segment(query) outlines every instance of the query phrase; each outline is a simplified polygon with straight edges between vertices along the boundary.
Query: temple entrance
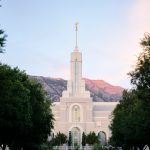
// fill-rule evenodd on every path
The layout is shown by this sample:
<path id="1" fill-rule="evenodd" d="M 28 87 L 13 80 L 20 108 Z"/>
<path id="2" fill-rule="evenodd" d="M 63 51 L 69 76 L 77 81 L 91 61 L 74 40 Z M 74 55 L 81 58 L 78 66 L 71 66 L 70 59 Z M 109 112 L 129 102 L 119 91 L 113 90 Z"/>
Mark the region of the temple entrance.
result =
<path id="1" fill-rule="evenodd" d="M 100 131 L 98 134 L 98 138 L 101 144 L 102 145 L 106 145 L 107 143 L 106 137 L 106 133 L 104 131 Z"/>
<path id="2" fill-rule="evenodd" d="M 80 145 L 80 144 L 81 138 L 80 140 L 81 136 L 81 133 L 79 128 L 75 127 L 74 127 L 71 132 L 72 134 L 72 142 L 73 146 Z"/>

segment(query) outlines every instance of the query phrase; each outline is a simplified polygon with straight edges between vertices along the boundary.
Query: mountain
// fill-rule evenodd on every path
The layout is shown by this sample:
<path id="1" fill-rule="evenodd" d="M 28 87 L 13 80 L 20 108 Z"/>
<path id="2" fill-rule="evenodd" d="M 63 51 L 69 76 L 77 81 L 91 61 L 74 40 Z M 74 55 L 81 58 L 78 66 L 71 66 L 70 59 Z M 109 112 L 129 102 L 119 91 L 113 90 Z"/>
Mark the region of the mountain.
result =
<path id="1" fill-rule="evenodd" d="M 123 90 L 125 89 L 123 88 L 118 86 L 114 86 L 108 83 L 103 80 L 92 80 L 85 78 L 84 78 L 86 85 L 86 90 L 90 91 L 93 101 L 100 102 L 98 101 L 104 102 L 102 101 L 109 102 L 113 102 L 121 100 Z M 62 92 L 67 89 L 67 81 L 63 79 L 59 78 L 54 78 L 38 76 L 30 76 L 28 77 L 32 80 L 35 80 L 42 84 L 44 88 L 47 93 L 49 99 L 53 101 L 59 101 L 60 97 L 62 96 Z"/>

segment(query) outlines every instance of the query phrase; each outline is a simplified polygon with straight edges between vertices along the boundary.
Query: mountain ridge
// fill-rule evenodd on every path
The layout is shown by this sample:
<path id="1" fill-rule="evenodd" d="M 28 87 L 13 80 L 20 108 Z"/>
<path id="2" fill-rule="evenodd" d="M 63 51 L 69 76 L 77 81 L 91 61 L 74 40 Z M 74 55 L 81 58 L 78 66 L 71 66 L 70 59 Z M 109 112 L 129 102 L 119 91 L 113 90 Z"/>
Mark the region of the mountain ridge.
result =
<path id="1" fill-rule="evenodd" d="M 94 102 L 115 102 L 120 101 L 122 97 L 122 93 L 124 89 L 125 88 L 123 88 L 119 86 L 115 86 L 110 84 L 103 80 L 92 80 L 87 78 L 83 78 L 84 81 L 85 79 L 85 83 L 86 91 L 87 89 L 90 93 L 91 97 L 92 98 Z M 29 78 L 32 80 L 35 80 L 42 84 L 47 94 L 47 96 L 50 100 L 54 102 L 59 101 L 61 96 L 62 96 L 62 92 L 67 89 L 67 80 L 65 80 L 61 78 L 43 77 L 44 76 L 31 76 L 30 74 Z"/>

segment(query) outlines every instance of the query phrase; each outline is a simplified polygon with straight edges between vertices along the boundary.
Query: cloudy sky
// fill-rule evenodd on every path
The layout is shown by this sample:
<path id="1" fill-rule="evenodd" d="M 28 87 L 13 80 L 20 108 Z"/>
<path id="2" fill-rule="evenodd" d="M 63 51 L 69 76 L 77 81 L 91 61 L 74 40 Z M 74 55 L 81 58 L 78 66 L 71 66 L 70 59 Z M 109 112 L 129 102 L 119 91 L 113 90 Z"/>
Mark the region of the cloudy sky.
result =
<path id="1" fill-rule="evenodd" d="M 28 74 L 42 76 L 69 79 L 70 59 L 70 54 L 73 50 L 75 45 L 75 29 L 74 25 L 76 21 L 79 22 L 79 42 L 78 46 L 83 55 L 83 77 L 94 79 L 102 79 L 114 85 L 118 85 L 126 88 L 130 88 L 130 79 L 127 75 L 128 72 L 132 70 L 138 55 L 141 50 L 139 43 L 145 32 L 150 32 L 150 0 L 74 0 L 1 0 L 2 7 L 0 9 L 0 28 L 4 29 L 8 36 L 6 47 L 6 53 L 0 55 L 0 59 L 3 63 L 7 63 L 13 67 L 18 66 L 21 70 L 25 70 Z"/>

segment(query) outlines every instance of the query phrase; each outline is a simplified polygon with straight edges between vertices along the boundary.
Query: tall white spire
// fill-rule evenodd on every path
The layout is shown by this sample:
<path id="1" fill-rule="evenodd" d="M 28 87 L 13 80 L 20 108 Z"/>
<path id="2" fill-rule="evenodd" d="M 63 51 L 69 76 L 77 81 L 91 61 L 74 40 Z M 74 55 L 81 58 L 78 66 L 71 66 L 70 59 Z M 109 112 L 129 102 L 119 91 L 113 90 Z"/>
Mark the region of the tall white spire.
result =
<path id="1" fill-rule="evenodd" d="M 75 25 L 76 37 L 76 38 L 75 51 L 78 51 L 78 24 L 80 23 L 76 22 Z"/>
<path id="2" fill-rule="evenodd" d="M 71 53 L 70 70 L 70 79 L 67 84 L 67 91 L 64 91 L 63 93 L 63 97 L 90 97 L 90 93 L 87 91 L 85 91 L 85 82 L 86 81 L 82 80 L 82 53 L 78 51 L 78 23 L 75 23 L 75 31 L 76 35 L 75 48 L 73 52 Z"/>

